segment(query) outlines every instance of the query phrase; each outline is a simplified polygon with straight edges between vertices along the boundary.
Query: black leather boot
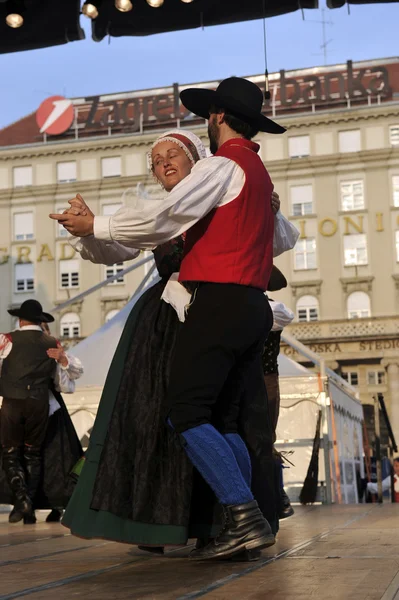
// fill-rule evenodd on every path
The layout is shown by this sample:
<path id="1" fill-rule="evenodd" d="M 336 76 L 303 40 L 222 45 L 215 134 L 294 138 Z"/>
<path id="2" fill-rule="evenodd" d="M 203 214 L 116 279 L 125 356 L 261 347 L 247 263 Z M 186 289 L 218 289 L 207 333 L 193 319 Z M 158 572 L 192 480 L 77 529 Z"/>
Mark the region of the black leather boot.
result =
<path id="1" fill-rule="evenodd" d="M 289 517 L 293 515 L 294 514 L 294 510 L 290 502 L 290 500 L 284 489 L 285 488 L 281 488 L 280 493 L 280 502 L 279 519 L 281 520 Z"/>
<path id="2" fill-rule="evenodd" d="M 25 516 L 24 520 L 24 524 L 36 524 L 36 517 L 33 508 L 34 503 L 38 488 L 41 480 L 42 464 L 41 449 L 33 446 L 24 446 L 24 455 L 27 478 L 27 491 L 32 504 L 32 508 L 28 515 Z"/>
<path id="3" fill-rule="evenodd" d="M 190 555 L 190 559 L 199 560 L 218 559 L 231 557 L 244 551 L 251 551 L 264 548 L 275 544 L 275 538 L 267 521 L 263 516 L 257 503 L 254 499 L 253 501 L 239 505 L 223 506 L 223 528 L 217 537 L 205 547 L 193 550 Z"/>
<path id="4" fill-rule="evenodd" d="M 21 456 L 20 449 L 16 447 L 11 447 L 7 448 L 3 448 L 3 466 L 7 479 L 8 484 L 13 494 L 14 502 L 14 506 L 10 514 L 8 519 L 10 523 L 17 523 L 25 518 L 25 516 L 29 515 L 32 509 L 32 505 L 28 495 L 25 474 L 24 470 L 21 463 Z"/>
<path id="5" fill-rule="evenodd" d="M 254 549 L 256 550 L 243 551 L 238 553 L 231 557 L 227 557 L 223 560 L 231 560 L 235 562 L 251 562 L 258 561 L 261 557 L 261 549 Z M 212 538 L 198 538 L 196 544 L 195 549 L 201 549 L 208 545 L 212 540 Z"/>
<path id="6" fill-rule="evenodd" d="M 63 509 L 59 509 L 53 508 L 47 517 L 46 520 L 47 523 L 54 522 L 60 522 L 63 515 Z"/>

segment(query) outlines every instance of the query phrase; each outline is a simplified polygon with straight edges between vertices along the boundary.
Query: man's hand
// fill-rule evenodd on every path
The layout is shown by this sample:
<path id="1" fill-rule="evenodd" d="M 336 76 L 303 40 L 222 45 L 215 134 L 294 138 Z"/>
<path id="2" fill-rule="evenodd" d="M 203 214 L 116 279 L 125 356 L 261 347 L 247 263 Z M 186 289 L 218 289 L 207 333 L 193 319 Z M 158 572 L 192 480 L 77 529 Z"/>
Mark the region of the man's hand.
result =
<path id="1" fill-rule="evenodd" d="M 57 220 L 60 224 L 64 226 L 67 231 L 74 236 L 79 237 L 84 237 L 94 234 L 94 216 L 91 214 L 87 214 L 86 216 L 76 215 L 67 212 L 63 214 L 51 214 L 48 216 L 52 219 Z"/>
<path id="2" fill-rule="evenodd" d="M 69 201 L 71 207 L 63 212 L 63 214 L 50 214 L 49 217 L 57 221 L 70 233 L 75 236 L 84 237 L 93 233 L 94 223 L 94 214 L 87 205 L 80 194 L 77 194 L 76 197 Z"/>
<path id="3" fill-rule="evenodd" d="M 271 197 L 271 203 L 273 214 L 276 215 L 280 208 L 280 202 L 279 195 L 274 191 L 273 190 Z"/>
<path id="4" fill-rule="evenodd" d="M 62 347 L 58 347 L 56 348 L 51 348 L 47 350 L 47 354 L 49 358 L 53 358 L 56 362 L 60 364 L 64 367 L 68 367 L 68 360 L 65 352 Z"/>
<path id="5" fill-rule="evenodd" d="M 65 213 L 72 214 L 77 216 L 80 215 L 85 216 L 89 214 L 94 218 L 94 214 L 83 199 L 80 194 L 77 194 L 76 197 L 68 201 L 71 206 L 72 207 L 63 212 Z"/>

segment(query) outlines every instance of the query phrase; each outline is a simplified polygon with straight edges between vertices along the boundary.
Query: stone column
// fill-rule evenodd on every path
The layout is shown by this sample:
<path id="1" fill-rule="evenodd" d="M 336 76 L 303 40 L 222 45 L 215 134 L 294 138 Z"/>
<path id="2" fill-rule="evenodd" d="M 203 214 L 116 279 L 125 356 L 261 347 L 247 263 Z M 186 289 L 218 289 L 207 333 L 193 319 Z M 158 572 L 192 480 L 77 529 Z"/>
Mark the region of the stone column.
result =
<path id="1" fill-rule="evenodd" d="M 388 381 L 388 385 L 390 400 L 390 409 L 388 412 L 391 423 L 392 428 L 397 444 L 399 440 L 399 360 L 396 362 L 392 362 L 388 363 L 387 367 Z"/>

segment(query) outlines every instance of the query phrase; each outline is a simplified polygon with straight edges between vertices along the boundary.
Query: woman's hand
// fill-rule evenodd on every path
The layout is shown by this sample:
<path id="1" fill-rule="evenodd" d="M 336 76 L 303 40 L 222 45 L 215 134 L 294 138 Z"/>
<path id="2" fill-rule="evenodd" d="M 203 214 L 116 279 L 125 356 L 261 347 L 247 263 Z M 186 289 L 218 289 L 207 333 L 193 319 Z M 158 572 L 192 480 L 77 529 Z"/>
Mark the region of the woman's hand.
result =
<path id="1" fill-rule="evenodd" d="M 280 208 L 280 203 L 279 194 L 278 196 L 277 192 L 273 191 L 271 197 L 271 203 L 273 214 L 276 215 Z"/>
<path id="2" fill-rule="evenodd" d="M 49 358 L 53 358 L 56 362 L 60 364 L 64 367 L 68 367 L 68 360 L 65 352 L 62 347 L 58 347 L 56 348 L 51 348 L 47 350 L 47 354 Z"/>
<path id="3" fill-rule="evenodd" d="M 67 209 L 63 214 L 72 214 L 76 216 L 87 216 L 88 214 L 94 217 L 94 215 L 87 205 L 79 193 L 76 197 L 68 201 L 72 208 Z"/>

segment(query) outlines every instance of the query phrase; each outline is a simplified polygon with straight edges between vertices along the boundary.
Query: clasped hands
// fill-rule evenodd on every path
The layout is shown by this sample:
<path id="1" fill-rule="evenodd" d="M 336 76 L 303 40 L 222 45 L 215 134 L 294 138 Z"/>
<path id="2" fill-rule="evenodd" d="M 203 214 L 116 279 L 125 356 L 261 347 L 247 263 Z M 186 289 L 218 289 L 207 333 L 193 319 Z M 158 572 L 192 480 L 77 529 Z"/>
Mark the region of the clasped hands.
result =
<path id="1" fill-rule="evenodd" d="M 71 235 L 78 237 L 85 237 L 94 234 L 94 215 L 79 193 L 76 197 L 67 202 L 72 206 L 61 214 L 49 214 L 50 218 L 58 221 Z"/>
<path id="2" fill-rule="evenodd" d="M 68 201 L 71 207 L 60 214 L 49 214 L 50 218 L 58 221 L 71 235 L 78 237 L 85 237 L 94 234 L 94 214 L 89 208 L 79 193 L 76 197 Z M 271 198 L 271 203 L 273 214 L 276 214 L 280 208 L 280 202 L 279 195 L 273 191 Z"/>

